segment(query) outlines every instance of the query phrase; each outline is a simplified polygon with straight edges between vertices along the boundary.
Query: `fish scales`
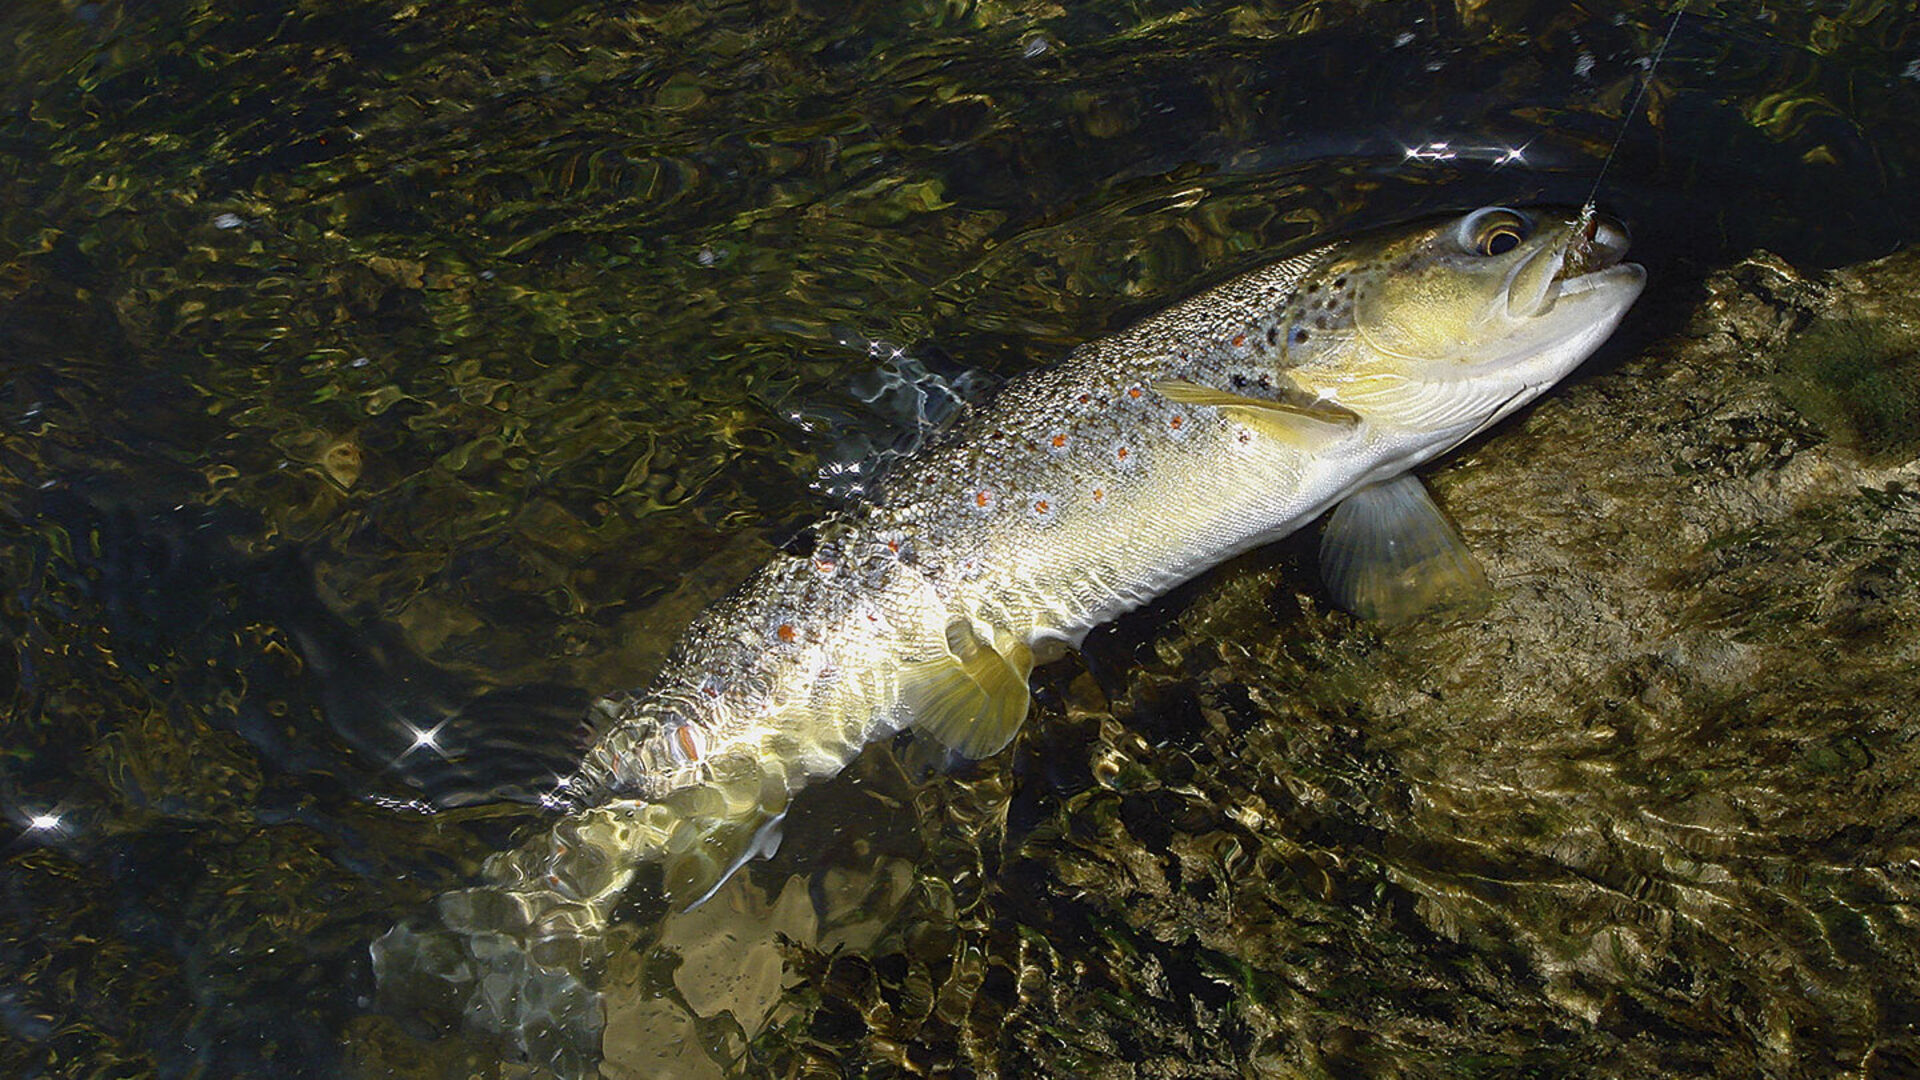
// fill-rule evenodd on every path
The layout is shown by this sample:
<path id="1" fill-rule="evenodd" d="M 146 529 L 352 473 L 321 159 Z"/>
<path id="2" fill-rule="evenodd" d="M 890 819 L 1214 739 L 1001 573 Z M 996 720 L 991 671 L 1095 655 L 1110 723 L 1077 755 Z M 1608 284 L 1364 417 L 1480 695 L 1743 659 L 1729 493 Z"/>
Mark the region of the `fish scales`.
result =
<path id="1" fill-rule="evenodd" d="M 1221 417 L 1219 409 L 1170 403 L 1154 384 L 1177 378 L 1259 390 L 1285 362 L 1281 320 L 1305 317 L 1278 302 L 1324 252 L 1271 265 L 1109 338 L 1082 347 L 1062 364 L 1016 377 L 892 473 L 865 505 L 815 526 L 805 554 L 784 553 L 695 620 L 643 701 L 671 702 L 677 724 L 699 724 L 703 755 L 721 751 L 733 740 L 765 738 L 809 747 L 796 759 L 806 777 L 835 772 L 866 742 L 911 723 L 883 668 L 933 660 L 948 650 L 947 626 L 955 619 L 975 620 L 995 636 L 1029 644 L 1078 644 L 1088 630 L 1150 599 L 1219 559 L 1257 543 L 1299 495 L 1304 469 L 1299 455 Z M 603 741 L 589 788 L 659 797 L 675 782 L 671 772 L 633 773 L 642 758 L 616 736 Z M 783 706 L 807 732 L 784 740 L 766 724 Z"/>
<path id="2" fill-rule="evenodd" d="M 865 502 L 826 519 L 694 619 L 648 688 L 602 700 L 605 733 L 552 799 L 567 814 L 547 831 L 487 860 L 483 884 L 439 897 L 437 927 L 398 926 L 372 947 L 384 996 L 471 987 L 464 1010 L 474 1026 L 521 1035 L 558 1017 L 592 1027 L 595 950 L 616 902 L 642 864 L 659 863 L 668 897 L 681 906 L 703 901 L 747 859 L 770 851 L 794 791 L 839 770 L 870 741 L 912 726 L 973 757 L 1000 750 L 1027 717 L 1031 666 L 1082 641 L 1086 632 L 1236 554 L 1286 534 L 1331 509 L 1322 538 L 1322 570 L 1334 598 L 1367 618 L 1398 619 L 1486 580 L 1410 471 L 1511 414 L 1568 373 L 1612 332 L 1645 283 L 1617 222 L 1573 209 L 1488 209 L 1336 242 L 1244 275 L 1009 382 L 896 467 Z"/>

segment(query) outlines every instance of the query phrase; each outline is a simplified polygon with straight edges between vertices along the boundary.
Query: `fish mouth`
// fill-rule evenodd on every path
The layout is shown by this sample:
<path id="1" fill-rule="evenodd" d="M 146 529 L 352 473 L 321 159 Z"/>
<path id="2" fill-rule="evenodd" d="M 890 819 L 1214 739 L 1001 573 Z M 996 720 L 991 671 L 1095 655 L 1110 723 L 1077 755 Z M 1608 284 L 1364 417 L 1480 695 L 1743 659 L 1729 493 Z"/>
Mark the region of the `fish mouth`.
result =
<path id="1" fill-rule="evenodd" d="M 1610 266 L 1557 282 L 1558 299 L 1565 299 L 1616 285 L 1632 284 L 1636 296 L 1647 275 L 1644 267 L 1635 263 L 1617 263 Z"/>
<path id="2" fill-rule="evenodd" d="M 1476 368 L 1482 372 L 1501 371 L 1528 388 L 1515 398 L 1522 403 L 1559 379 L 1609 335 L 1644 288 L 1648 276 L 1642 265 L 1624 261 L 1629 241 L 1625 227 L 1612 217 L 1593 213 L 1562 220 L 1563 236 L 1552 238 L 1513 269 L 1507 280 L 1505 315 L 1514 335 L 1500 355 L 1485 358 Z M 1519 406 L 1510 402 L 1495 418 Z"/>
<path id="3" fill-rule="evenodd" d="M 1563 264 L 1555 280 L 1572 280 L 1622 264 L 1630 243 L 1630 237 L 1625 225 L 1616 218 L 1586 208 L 1581 217 L 1570 223 L 1573 232 L 1562 251 Z"/>
<path id="4" fill-rule="evenodd" d="M 1623 261 L 1631 241 L 1623 224 L 1610 216 L 1589 212 L 1567 223 L 1568 235 L 1563 243 L 1546 245 L 1509 271 L 1506 293 L 1506 310 L 1508 317 L 1523 320 L 1548 315 L 1559 303 L 1590 292 L 1624 286 L 1636 296 L 1645 277 L 1644 267 Z"/>

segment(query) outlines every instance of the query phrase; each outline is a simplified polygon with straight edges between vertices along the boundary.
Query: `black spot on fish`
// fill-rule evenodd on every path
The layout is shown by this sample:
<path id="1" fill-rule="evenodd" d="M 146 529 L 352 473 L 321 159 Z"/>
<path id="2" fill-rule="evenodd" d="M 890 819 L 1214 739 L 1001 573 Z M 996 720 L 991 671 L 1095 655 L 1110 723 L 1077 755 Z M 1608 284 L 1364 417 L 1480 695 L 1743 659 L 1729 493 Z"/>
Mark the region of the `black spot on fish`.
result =
<path id="1" fill-rule="evenodd" d="M 1269 327 L 1266 334 L 1266 338 L 1269 345 L 1277 343 L 1279 332 L 1278 325 Z"/>
<path id="2" fill-rule="evenodd" d="M 1308 330 L 1303 327 L 1296 326 L 1292 332 L 1290 340 L 1292 344 L 1297 345 L 1303 344 L 1309 340 L 1310 335 Z"/>

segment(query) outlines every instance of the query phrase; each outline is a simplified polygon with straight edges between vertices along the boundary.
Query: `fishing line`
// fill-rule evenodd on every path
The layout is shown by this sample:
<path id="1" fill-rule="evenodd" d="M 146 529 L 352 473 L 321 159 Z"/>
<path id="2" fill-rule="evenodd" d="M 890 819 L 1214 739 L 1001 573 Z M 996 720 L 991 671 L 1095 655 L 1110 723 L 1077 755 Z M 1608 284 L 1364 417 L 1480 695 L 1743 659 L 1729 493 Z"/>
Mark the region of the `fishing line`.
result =
<path id="1" fill-rule="evenodd" d="M 1669 24 L 1627 109 L 1610 148 L 1600 168 L 1588 197 L 1582 207 L 1578 222 L 1580 235 L 1585 235 L 1590 239 L 1594 228 L 1598 194 L 1605 177 L 1622 144 L 1624 138 L 1653 80 L 1659 64 L 1676 32 L 1688 1 L 1681 0 L 1674 10 Z"/>

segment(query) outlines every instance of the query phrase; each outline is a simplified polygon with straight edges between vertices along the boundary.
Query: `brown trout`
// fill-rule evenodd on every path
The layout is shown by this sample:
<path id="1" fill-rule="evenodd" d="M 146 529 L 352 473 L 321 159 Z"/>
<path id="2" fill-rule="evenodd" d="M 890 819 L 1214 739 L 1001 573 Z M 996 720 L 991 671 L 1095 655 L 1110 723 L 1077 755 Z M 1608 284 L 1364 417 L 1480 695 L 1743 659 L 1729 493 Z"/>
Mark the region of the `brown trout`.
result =
<path id="1" fill-rule="evenodd" d="M 438 930 L 395 929 L 373 947 L 382 984 L 423 979 L 456 996 L 479 1027 L 521 1032 L 544 1018 L 591 1022 L 593 995 L 582 980 L 611 907 L 643 863 L 661 864 L 669 897 L 681 906 L 703 900 L 747 858 L 770 849 L 791 796 L 809 781 L 836 773 L 868 743 L 910 727 L 975 758 L 1000 751 L 1027 717 L 1031 667 L 1080 643 L 1088 631 L 1237 554 L 1290 533 L 1332 509 L 1322 543 L 1323 572 L 1336 599 L 1364 616 L 1396 620 L 1477 579 L 1477 567 L 1410 471 L 1516 411 L 1567 374 L 1608 337 L 1645 284 L 1620 225 L 1575 209 L 1492 209 L 1342 240 L 1248 273 L 1007 384 L 892 471 L 867 503 L 829 518 L 693 621 L 651 686 L 601 703 L 611 724 L 557 797 L 571 812 L 546 834 L 488 861 L 485 885 L 441 897 Z"/>

